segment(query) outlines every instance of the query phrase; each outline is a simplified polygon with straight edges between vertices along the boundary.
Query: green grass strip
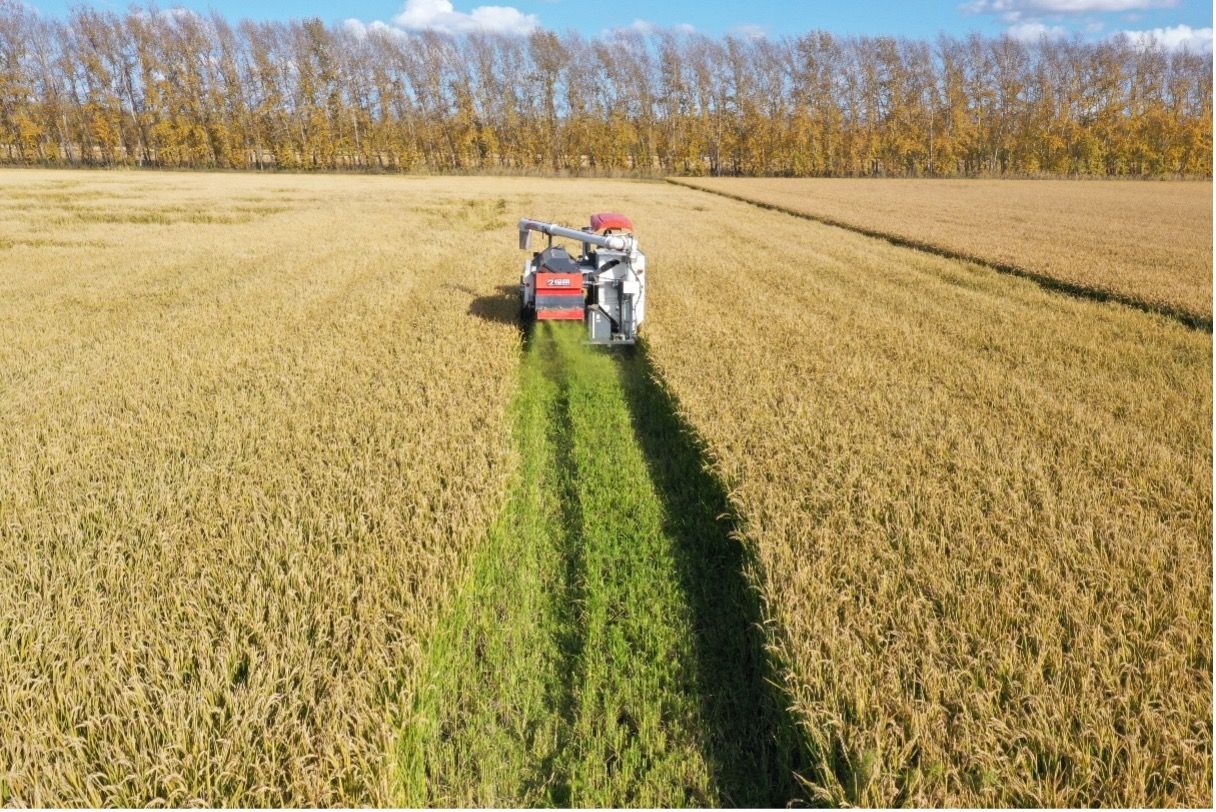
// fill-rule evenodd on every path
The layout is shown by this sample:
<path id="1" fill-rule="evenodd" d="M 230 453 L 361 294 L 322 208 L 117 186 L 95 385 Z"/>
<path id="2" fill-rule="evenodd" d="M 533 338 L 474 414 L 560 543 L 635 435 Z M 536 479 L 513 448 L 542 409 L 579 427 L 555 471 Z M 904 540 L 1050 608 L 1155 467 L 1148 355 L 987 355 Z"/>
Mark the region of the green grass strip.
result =
<path id="1" fill-rule="evenodd" d="M 524 351 L 514 418 L 520 460 L 509 501 L 433 640 L 401 742 L 403 804 L 409 805 L 596 806 L 779 805 L 801 794 L 794 778 L 800 747 L 771 684 L 759 629 L 759 605 L 747 574 L 742 545 L 732 539 L 726 497 L 706 470 L 699 446 L 650 372 L 644 355 L 583 347 L 581 325 L 541 323 Z"/>

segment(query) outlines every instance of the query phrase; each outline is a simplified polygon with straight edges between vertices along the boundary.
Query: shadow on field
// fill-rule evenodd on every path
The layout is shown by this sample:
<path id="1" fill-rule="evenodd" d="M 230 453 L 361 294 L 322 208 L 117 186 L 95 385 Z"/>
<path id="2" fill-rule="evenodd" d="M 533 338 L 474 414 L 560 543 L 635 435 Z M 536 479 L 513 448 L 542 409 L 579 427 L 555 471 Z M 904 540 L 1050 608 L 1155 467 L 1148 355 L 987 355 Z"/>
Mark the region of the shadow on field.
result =
<path id="1" fill-rule="evenodd" d="M 518 285 L 502 285 L 497 287 L 495 294 L 476 296 L 469 305 L 468 314 L 492 322 L 502 324 L 519 325 L 521 321 L 520 306 L 520 295 Z"/>
<path id="2" fill-rule="evenodd" d="M 811 769 L 805 742 L 788 710 L 791 700 L 778 686 L 776 669 L 764 647 L 760 598 L 747 577 L 751 562 L 743 544 L 734 538 L 737 527 L 723 487 L 707 469 L 702 445 L 694 430 L 681 418 L 670 395 L 660 384 L 643 344 L 617 357 L 620 378 L 630 409 L 634 430 L 665 513 L 665 530 L 674 541 L 678 574 L 696 625 L 696 672 L 702 713 L 708 733 L 706 754 L 723 806 L 780 807 L 790 803 L 805 804 L 807 794 L 795 776 Z"/>

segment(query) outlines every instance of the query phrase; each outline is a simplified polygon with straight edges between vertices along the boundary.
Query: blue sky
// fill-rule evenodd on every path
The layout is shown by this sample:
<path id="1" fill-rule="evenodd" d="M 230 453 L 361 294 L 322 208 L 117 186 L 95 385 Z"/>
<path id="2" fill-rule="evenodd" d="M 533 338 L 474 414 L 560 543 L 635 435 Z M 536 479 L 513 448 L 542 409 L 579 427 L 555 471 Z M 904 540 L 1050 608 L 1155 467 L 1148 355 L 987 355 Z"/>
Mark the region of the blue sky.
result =
<path id="1" fill-rule="evenodd" d="M 1206 0 L 872 0 L 863 3 L 844 0 L 750 0 L 743 2 L 712 0 L 413 0 L 271 0 L 262 3 L 236 0 L 159 0 L 160 8 L 181 6 L 199 11 L 214 9 L 231 18 L 277 19 L 316 16 L 330 22 L 354 18 L 368 25 L 377 21 L 403 29 L 435 28 L 453 31 L 480 29 L 520 32 L 539 26 L 560 31 L 571 27 L 591 36 L 616 27 L 689 26 L 711 35 L 779 36 L 819 28 L 842 34 L 888 34 L 930 38 L 941 32 L 960 34 L 975 30 L 992 36 L 1005 32 L 1026 39 L 1080 34 L 1084 39 L 1097 39 L 1120 31 L 1151 32 L 1169 48 L 1183 45 L 1211 51 L 1212 3 Z M 26 0 L 27 4 L 50 14 L 62 15 L 76 0 Z M 127 0 L 94 0 L 91 5 L 124 11 Z"/>

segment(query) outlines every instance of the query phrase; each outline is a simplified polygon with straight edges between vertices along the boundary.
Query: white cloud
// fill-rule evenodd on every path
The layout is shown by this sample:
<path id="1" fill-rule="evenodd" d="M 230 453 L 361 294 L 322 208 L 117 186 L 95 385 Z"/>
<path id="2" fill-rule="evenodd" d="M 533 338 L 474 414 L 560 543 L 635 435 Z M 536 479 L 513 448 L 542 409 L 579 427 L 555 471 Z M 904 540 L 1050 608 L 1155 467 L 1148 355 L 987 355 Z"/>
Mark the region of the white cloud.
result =
<path id="1" fill-rule="evenodd" d="M 1104 31 L 1106 23 L 1097 17 L 1104 14 L 1118 14 L 1128 21 L 1140 16 L 1139 11 L 1176 7 L 1181 0 L 969 0 L 958 7 L 961 11 L 973 14 L 987 14 L 997 16 L 1009 26 L 1006 32 L 1008 36 L 1026 42 L 1038 41 L 1044 37 L 1058 39 L 1068 36 L 1071 29 L 1078 29 L 1092 36 Z M 1177 36 L 1172 34 L 1167 39 L 1172 42 Z M 1148 32 L 1127 32 L 1131 35 Z"/>
<path id="2" fill-rule="evenodd" d="M 626 29 L 632 30 L 645 35 L 649 35 L 661 30 L 661 26 L 651 21 L 639 19 L 635 19 Z"/>
<path id="3" fill-rule="evenodd" d="M 202 23 L 204 18 L 194 11 L 183 7 L 176 6 L 163 9 L 146 11 L 142 9 L 133 9 L 134 16 L 147 20 L 151 20 L 157 17 L 166 22 L 172 23 L 191 22 Z M 38 10 L 17 0 L 19 4 L 38 15 Z"/>
<path id="4" fill-rule="evenodd" d="M 739 37 L 750 40 L 757 40 L 766 37 L 768 29 L 764 26 L 750 23 L 746 23 L 737 26 L 731 30 L 732 34 Z"/>
<path id="5" fill-rule="evenodd" d="M 1067 28 L 1056 25 L 1050 26 L 1038 21 L 1028 21 L 1014 24 L 1008 28 L 1006 32 L 1009 37 L 1027 43 L 1036 43 L 1045 38 L 1051 40 L 1065 38 L 1068 34 Z"/>
<path id="6" fill-rule="evenodd" d="M 677 34 L 691 35 L 697 32 L 696 26 L 686 23 L 680 23 L 666 28 L 652 21 L 640 19 L 635 19 L 630 25 L 603 29 L 600 33 L 600 37 L 609 37 L 631 33 L 636 33 L 647 36 L 667 31 Z"/>
<path id="7" fill-rule="evenodd" d="M 171 7 L 161 11 L 162 15 L 168 18 L 176 20 L 186 19 L 197 20 L 202 20 L 201 16 L 193 10 L 183 7 Z"/>
<path id="8" fill-rule="evenodd" d="M 1139 31 L 1123 31 L 1118 34 L 1127 37 L 1137 46 L 1145 48 L 1157 45 L 1168 51 L 1188 50 L 1193 53 L 1213 53 L 1213 28 L 1209 27 L 1196 29 L 1184 24 L 1176 26 Z"/>
<path id="9" fill-rule="evenodd" d="M 408 36 L 403 30 L 378 20 L 369 23 L 365 23 L 355 18 L 350 18 L 343 21 L 342 25 L 345 30 L 360 40 L 366 39 L 369 34 L 379 33 L 395 39 L 402 39 Z"/>
<path id="10" fill-rule="evenodd" d="M 526 14 L 513 7 L 490 5 L 475 7 L 469 13 L 456 11 L 451 0 L 406 0 L 404 7 L 394 19 L 394 23 L 404 29 L 413 31 L 432 30 L 450 34 L 481 33 L 493 33 L 515 35 L 527 35 L 540 26 L 538 18 L 532 14 Z"/>
<path id="11" fill-rule="evenodd" d="M 1172 7 L 1177 5 L 1177 0 L 973 0 L 962 5 L 962 10 L 972 13 L 996 13 L 1008 15 L 1037 14 L 1080 14 L 1104 12 L 1123 12 L 1145 9 Z"/>

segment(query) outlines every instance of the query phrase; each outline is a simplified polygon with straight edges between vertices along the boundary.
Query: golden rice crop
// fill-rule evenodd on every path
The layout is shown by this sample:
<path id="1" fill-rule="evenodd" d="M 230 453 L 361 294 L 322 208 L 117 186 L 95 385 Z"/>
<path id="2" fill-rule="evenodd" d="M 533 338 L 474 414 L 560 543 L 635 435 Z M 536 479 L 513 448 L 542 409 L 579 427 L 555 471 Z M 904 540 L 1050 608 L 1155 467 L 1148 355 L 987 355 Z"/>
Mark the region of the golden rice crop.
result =
<path id="1" fill-rule="evenodd" d="M 518 277 L 514 219 L 523 214 L 578 224 L 592 211 L 619 209 L 635 218 L 652 263 L 645 353 L 702 437 L 741 521 L 787 692 L 813 759 L 803 776 L 808 794 L 831 802 L 949 804 L 1208 804 L 1211 799 L 1211 335 L 1131 308 L 1050 293 L 1028 281 L 672 185 L 599 181 L 381 178 L 11 171 L 0 175 L 0 692 L 0 804 L 356 804 L 400 801 L 396 747 L 433 634 L 501 509 L 518 459 L 508 415 L 521 357 L 510 288 Z"/>
<path id="2" fill-rule="evenodd" d="M 381 804 L 395 798 L 390 756 L 405 685 L 433 617 L 500 502 L 510 446 L 504 410 L 512 389 L 516 342 L 493 325 L 467 316 L 466 286 L 494 286 L 511 248 L 443 224 L 502 219 L 492 200 L 468 204 L 429 184 L 322 178 L 5 172 L 0 199 L 0 415 L 0 804 Z"/>
<path id="3" fill-rule="evenodd" d="M 1212 316 L 1212 186 L 1211 182 L 1074 181 L 1052 180 L 927 180 L 702 178 L 683 182 L 940 249 L 993 264 L 1008 266 L 1067 285 L 1101 292 L 1210 324 Z"/>
<path id="4" fill-rule="evenodd" d="M 1212 539 L 1211 335 L 1132 308 L 1049 293 L 1032 282 L 739 203 L 705 198 L 696 222 L 673 216 L 646 223 L 653 270 L 647 341 L 652 359 L 706 440 L 757 551 L 777 646 L 817 765 L 806 777 L 822 801 L 881 805 L 1210 805 L 1212 775 Z M 673 211 L 695 201 L 673 198 Z"/>

